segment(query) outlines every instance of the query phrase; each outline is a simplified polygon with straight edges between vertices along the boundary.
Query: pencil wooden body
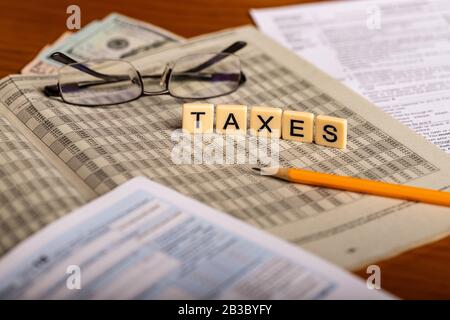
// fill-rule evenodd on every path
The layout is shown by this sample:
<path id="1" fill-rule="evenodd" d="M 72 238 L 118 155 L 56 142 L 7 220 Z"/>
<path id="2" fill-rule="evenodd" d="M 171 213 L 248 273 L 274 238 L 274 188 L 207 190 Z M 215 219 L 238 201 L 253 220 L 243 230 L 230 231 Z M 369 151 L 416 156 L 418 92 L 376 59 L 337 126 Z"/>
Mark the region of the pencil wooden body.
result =
<path id="1" fill-rule="evenodd" d="M 315 172 L 300 169 L 282 168 L 277 172 L 276 176 L 282 179 L 297 183 L 330 188 L 387 197 L 427 203 L 445 206 L 450 206 L 450 193 L 422 188 L 388 183 L 370 180 Z"/>

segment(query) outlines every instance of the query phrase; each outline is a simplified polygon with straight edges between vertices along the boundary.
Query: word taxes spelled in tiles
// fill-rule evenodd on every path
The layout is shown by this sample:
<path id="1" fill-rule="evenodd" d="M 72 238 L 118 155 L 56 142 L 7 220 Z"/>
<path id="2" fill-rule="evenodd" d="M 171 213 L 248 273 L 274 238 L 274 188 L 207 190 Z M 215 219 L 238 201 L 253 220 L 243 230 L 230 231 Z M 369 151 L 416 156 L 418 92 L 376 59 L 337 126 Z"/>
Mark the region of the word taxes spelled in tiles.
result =
<path id="1" fill-rule="evenodd" d="M 306 143 L 314 143 L 324 146 L 345 149 L 347 141 L 347 120 L 340 118 L 323 115 L 315 115 L 311 113 L 291 110 L 283 110 L 279 108 L 260 106 L 252 106 L 250 112 L 250 123 L 249 128 L 250 134 L 273 138 L 280 138 L 288 140 Z M 243 105 L 217 105 L 215 109 L 213 104 L 203 103 L 188 103 L 183 105 L 183 109 L 182 113 L 183 117 L 182 123 L 183 131 L 190 133 L 209 133 L 213 132 L 215 115 L 216 132 L 223 134 L 247 134 L 247 106 Z"/>

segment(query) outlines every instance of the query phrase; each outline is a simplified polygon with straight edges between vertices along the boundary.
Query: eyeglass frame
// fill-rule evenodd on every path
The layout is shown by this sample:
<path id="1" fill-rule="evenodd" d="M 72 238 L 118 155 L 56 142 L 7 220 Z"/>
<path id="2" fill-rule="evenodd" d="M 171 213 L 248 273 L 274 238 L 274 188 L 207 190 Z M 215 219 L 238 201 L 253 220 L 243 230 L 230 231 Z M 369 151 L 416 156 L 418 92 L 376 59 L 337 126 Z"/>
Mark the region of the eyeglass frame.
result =
<path id="1" fill-rule="evenodd" d="M 165 66 L 163 73 L 159 75 L 143 75 L 133 66 L 139 78 L 141 93 L 137 96 L 135 98 L 120 102 L 96 105 L 88 104 L 81 104 L 70 102 L 64 99 L 59 82 L 57 84 L 45 86 L 43 92 L 48 97 L 59 97 L 64 102 L 71 105 L 92 107 L 99 106 L 109 106 L 134 101 L 144 96 L 155 96 L 167 94 L 178 99 L 195 100 L 209 99 L 230 94 L 238 90 L 240 86 L 246 82 L 246 77 L 241 67 L 239 76 L 240 76 L 238 84 L 232 91 L 211 96 L 190 98 L 177 96 L 172 94 L 169 89 L 169 84 L 175 60 L 174 62 L 168 63 Z M 82 62 L 78 62 L 65 54 L 61 52 L 54 52 L 49 57 L 54 60 L 67 66 L 73 65 L 74 68 L 98 78 L 113 81 L 123 81 L 119 79 L 113 80 L 116 76 L 104 74 L 91 69 L 84 64 L 89 61 Z M 214 64 L 231 55 L 235 55 L 236 52 L 245 47 L 247 43 L 243 41 L 237 41 L 232 44 L 218 53 L 210 59 L 193 68 L 189 69 L 183 72 L 198 72 Z M 165 89 L 153 92 L 145 91 L 143 79 L 147 78 L 160 78 L 160 85 L 165 84 Z"/>

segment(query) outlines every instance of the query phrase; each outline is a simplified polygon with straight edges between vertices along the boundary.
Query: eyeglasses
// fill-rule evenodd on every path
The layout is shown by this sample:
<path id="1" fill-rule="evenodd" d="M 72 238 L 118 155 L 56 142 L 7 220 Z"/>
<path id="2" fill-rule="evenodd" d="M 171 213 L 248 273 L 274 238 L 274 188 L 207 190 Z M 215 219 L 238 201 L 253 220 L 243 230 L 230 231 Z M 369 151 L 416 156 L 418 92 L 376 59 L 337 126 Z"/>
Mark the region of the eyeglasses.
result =
<path id="1" fill-rule="evenodd" d="M 121 60 L 92 60 L 80 63 L 60 52 L 52 53 L 50 58 L 65 65 L 58 70 L 58 84 L 46 86 L 43 92 L 50 97 L 59 97 L 65 102 L 73 105 L 86 106 L 101 106 L 117 104 L 131 101 L 139 98 L 144 95 L 151 96 L 168 94 L 174 97 L 184 99 L 204 99 L 227 95 L 237 90 L 246 80 L 245 76 L 241 68 L 240 58 L 234 53 L 246 46 L 246 42 L 238 41 L 218 53 L 196 54 L 188 55 L 166 65 L 162 73 L 141 75 L 131 63 Z"/>

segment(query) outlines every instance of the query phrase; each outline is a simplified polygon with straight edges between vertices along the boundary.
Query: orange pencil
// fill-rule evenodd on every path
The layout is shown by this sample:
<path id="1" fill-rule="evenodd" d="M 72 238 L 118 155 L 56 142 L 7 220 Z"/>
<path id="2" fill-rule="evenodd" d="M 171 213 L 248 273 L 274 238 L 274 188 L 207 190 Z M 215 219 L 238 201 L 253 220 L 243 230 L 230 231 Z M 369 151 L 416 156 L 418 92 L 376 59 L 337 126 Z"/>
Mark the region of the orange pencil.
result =
<path id="1" fill-rule="evenodd" d="M 254 170 L 259 171 L 261 175 L 268 175 L 292 182 L 316 186 L 343 190 L 348 191 L 406 200 L 420 202 L 444 206 L 450 206 L 450 192 L 439 191 L 435 190 L 409 186 L 388 183 L 377 181 L 337 175 L 316 172 L 292 168 L 253 168 Z"/>

